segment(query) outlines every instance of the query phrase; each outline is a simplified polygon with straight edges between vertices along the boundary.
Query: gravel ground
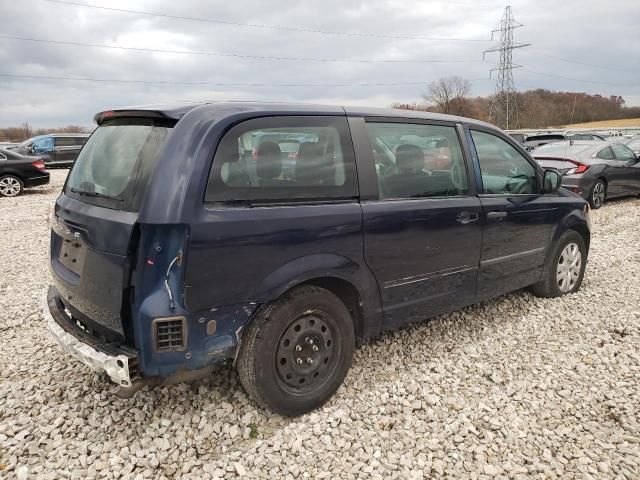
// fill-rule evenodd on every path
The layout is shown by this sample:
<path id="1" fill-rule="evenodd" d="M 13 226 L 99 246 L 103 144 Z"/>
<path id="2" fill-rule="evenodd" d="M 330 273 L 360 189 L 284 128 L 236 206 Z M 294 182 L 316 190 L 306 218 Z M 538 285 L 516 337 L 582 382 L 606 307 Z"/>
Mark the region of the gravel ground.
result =
<path id="1" fill-rule="evenodd" d="M 16 199 L 0 199 L 0 330 L 4 339 L 0 361 L 0 478 L 216 478 L 240 476 L 259 478 L 595 478 L 640 479 L 640 283 L 640 199 L 614 201 L 594 213 L 594 231 L 585 281 L 580 293 L 548 301 L 520 292 L 386 335 L 358 349 L 346 383 L 323 409 L 293 420 L 262 411 L 248 400 L 231 368 L 204 382 L 143 390 L 132 400 L 117 399 L 105 378 L 63 354 L 48 337 L 39 309 L 47 282 L 48 214 L 67 172 L 54 170 L 52 185 Z"/>

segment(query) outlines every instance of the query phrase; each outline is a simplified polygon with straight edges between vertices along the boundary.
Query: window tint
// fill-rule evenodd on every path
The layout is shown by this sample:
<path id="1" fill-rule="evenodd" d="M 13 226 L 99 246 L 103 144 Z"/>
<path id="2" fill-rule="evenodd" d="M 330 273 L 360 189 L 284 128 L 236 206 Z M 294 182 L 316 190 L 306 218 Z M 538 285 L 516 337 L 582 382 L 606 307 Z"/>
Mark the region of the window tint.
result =
<path id="1" fill-rule="evenodd" d="M 225 135 L 217 148 L 209 180 L 205 200 L 212 201 L 277 200 L 304 199 L 342 198 L 358 196 L 353 153 L 346 119 L 333 117 L 270 117 L 248 120 L 234 127 Z"/>
<path id="2" fill-rule="evenodd" d="M 614 160 L 615 158 L 612 150 L 610 147 L 606 147 L 606 148 L 599 151 L 596 156 L 601 159 L 610 160 Z"/>
<path id="3" fill-rule="evenodd" d="M 465 165 L 460 144 L 455 127 L 451 126 L 399 123 L 381 123 L 369 122 L 367 127 L 371 141 L 378 179 L 381 198 L 412 198 L 465 195 L 468 191 L 468 186 Z"/>
<path id="4" fill-rule="evenodd" d="M 56 147 L 65 147 L 74 146 L 76 145 L 75 138 L 73 137 L 54 137 L 54 142 Z"/>
<path id="5" fill-rule="evenodd" d="M 472 130 L 471 133 L 479 161 L 484 193 L 495 194 L 529 194 L 538 192 L 535 168 L 524 156 L 508 143 L 495 135 Z"/>
<path id="6" fill-rule="evenodd" d="M 613 144 L 612 146 L 616 159 L 624 162 L 628 162 L 634 160 L 635 160 L 635 154 L 627 147 L 623 145 L 619 144 Z"/>

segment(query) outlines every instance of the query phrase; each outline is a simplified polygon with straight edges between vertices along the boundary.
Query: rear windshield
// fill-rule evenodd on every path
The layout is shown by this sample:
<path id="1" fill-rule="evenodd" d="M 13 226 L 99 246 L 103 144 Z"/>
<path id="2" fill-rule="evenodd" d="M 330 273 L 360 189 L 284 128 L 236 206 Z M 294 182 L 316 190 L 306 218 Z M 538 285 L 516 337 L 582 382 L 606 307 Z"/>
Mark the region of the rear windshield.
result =
<path id="1" fill-rule="evenodd" d="M 136 118 L 120 118 L 104 122 L 91 136 L 82 149 L 69 175 L 65 190 L 65 194 L 85 202 L 120 210 L 137 211 L 158 158 L 174 123 L 163 120 Z"/>
<path id="2" fill-rule="evenodd" d="M 536 135 L 528 137 L 527 137 L 526 141 L 536 141 L 557 140 L 564 140 L 566 136 L 559 134 L 543 134 L 539 135 Z"/>
<path id="3" fill-rule="evenodd" d="M 593 144 L 571 144 L 567 142 L 548 144 L 541 146 L 535 151 L 534 155 L 566 155 L 570 154 L 575 155 L 587 150 L 594 148 Z"/>

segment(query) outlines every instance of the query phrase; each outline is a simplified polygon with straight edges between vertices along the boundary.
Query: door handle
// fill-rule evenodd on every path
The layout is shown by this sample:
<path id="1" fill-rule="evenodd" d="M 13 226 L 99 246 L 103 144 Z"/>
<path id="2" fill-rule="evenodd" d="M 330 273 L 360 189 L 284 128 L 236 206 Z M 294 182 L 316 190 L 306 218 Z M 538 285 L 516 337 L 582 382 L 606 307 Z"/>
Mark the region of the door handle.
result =
<path id="1" fill-rule="evenodd" d="M 507 212 L 501 211 L 492 211 L 494 212 L 489 212 L 487 215 L 487 219 L 490 220 L 500 221 L 507 216 Z"/>
<path id="2" fill-rule="evenodd" d="M 480 214 L 472 212 L 464 211 L 463 212 L 459 212 L 456 217 L 456 221 L 462 224 L 466 224 L 479 220 L 479 215 Z"/>

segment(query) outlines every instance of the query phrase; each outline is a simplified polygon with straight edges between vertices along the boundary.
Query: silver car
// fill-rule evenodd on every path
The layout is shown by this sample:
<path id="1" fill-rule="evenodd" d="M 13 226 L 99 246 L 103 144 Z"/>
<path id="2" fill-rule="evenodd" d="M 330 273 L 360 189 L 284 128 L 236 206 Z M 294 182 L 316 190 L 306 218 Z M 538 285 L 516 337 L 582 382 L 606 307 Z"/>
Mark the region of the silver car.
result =
<path id="1" fill-rule="evenodd" d="M 605 199 L 629 195 L 640 194 L 640 161 L 631 149 L 622 144 L 605 141 L 601 142 L 591 141 L 566 141 L 541 146 L 533 152 L 534 159 L 545 169 L 553 169 L 562 174 L 562 186 L 580 195 L 588 201 L 595 210 L 603 205 Z"/>

